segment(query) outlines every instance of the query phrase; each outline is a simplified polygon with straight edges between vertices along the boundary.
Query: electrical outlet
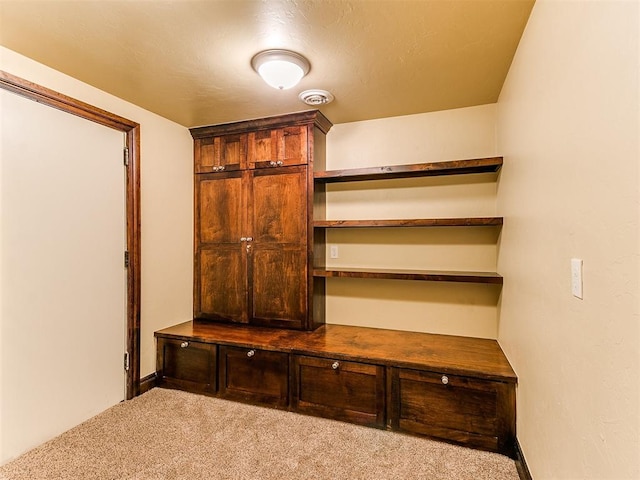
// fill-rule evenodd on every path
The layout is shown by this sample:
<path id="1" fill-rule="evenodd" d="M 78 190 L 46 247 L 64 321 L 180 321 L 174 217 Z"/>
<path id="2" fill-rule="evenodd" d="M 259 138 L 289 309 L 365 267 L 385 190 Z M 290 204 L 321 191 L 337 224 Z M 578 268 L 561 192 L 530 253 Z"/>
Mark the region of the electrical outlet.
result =
<path id="1" fill-rule="evenodd" d="M 330 248 L 330 258 L 335 259 L 339 258 L 339 254 L 338 247 L 337 245 L 331 245 Z"/>
<path id="2" fill-rule="evenodd" d="M 574 258 L 571 261 L 571 281 L 572 293 L 576 298 L 583 299 L 583 260 Z"/>

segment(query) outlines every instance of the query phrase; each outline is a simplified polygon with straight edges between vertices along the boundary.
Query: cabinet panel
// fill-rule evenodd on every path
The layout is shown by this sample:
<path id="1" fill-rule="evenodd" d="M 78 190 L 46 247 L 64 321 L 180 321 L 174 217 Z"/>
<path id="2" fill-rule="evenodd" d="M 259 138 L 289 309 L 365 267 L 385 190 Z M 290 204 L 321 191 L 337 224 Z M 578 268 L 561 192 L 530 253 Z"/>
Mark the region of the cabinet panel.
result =
<path id="1" fill-rule="evenodd" d="M 274 162 L 278 160 L 277 143 L 277 130 L 263 130 L 259 131 L 248 133 L 248 162 L 249 168 L 255 168 L 256 164 L 265 166 L 269 166 L 270 162 Z"/>
<path id="2" fill-rule="evenodd" d="M 252 183 L 251 208 L 252 224 L 252 235 L 256 243 L 268 242 L 275 243 L 306 244 L 307 230 L 307 202 L 306 167 L 292 167 L 259 172 L 255 171 Z"/>
<path id="3" fill-rule="evenodd" d="M 308 162 L 307 145 L 307 126 L 293 126 L 283 128 L 278 131 L 278 139 L 280 147 L 278 160 L 282 161 L 284 165 L 290 165 L 305 164 Z"/>
<path id="4" fill-rule="evenodd" d="M 289 245 L 274 246 L 255 244 L 251 256 L 251 323 L 258 324 L 302 328 L 307 314 L 307 254 L 306 249 Z"/>
<path id="5" fill-rule="evenodd" d="M 225 166 L 225 170 L 242 169 L 246 167 L 247 145 L 248 134 L 237 134 L 235 135 L 227 135 L 219 137 L 216 137 L 216 141 L 219 142 L 219 146 L 216 144 L 219 155 L 218 166 Z"/>
<path id="6" fill-rule="evenodd" d="M 294 368 L 293 407 L 299 412 L 339 419 L 361 424 L 381 427 L 385 427 L 385 376 L 384 367 L 375 365 L 304 356 L 296 356 L 294 360 Z"/>
<path id="7" fill-rule="evenodd" d="M 216 346 L 205 343 L 162 338 L 158 338 L 157 355 L 157 363 L 158 379 L 163 386 L 182 389 L 190 391 L 208 393 L 216 393 Z"/>
<path id="8" fill-rule="evenodd" d="M 245 207 L 244 184 L 241 172 L 235 172 L 216 175 L 212 174 L 199 176 L 196 180 L 195 188 L 196 202 L 196 228 L 198 235 L 197 240 L 202 244 L 212 243 L 216 244 L 223 243 L 234 243 L 239 244 L 240 239 L 243 235 L 243 224 L 245 216 Z"/>
<path id="9" fill-rule="evenodd" d="M 288 385 L 289 367 L 288 355 L 286 353 L 244 348 L 220 346 L 220 395 L 225 398 L 233 399 L 280 407 L 286 407 L 289 403 L 289 389 Z"/>
<path id="10" fill-rule="evenodd" d="M 254 132 L 249 133 L 248 142 L 248 162 L 249 168 L 266 168 L 276 166 L 286 166 L 308 164 L 307 125 L 302 126 L 294 126 Z"/>
<path id="11" fill-rule="evenodd" d="M 247 148 L 247 134 L 232 134 L 221 136 L 200 138 L 195 140 L 194 147 L 194 154 L 195 162 L 194 169 L 195 173 L 208 173 L 222 171 L 234 171 L 246 168 Z"/>
<path id="12" fill-rule="evenodd" d="M 515 406 L 511 402 L 513 386 L 504 383 L 443 374 L 402 369 L 395 369 L 393 375 L 393 397 L 396 410 L 392 415 L 392 425 L 398 429 L 426 435 L 496 451 L 503 451 L 513 443 L 513 428 L 509 418 L 515 418 Z"/>
<path id="13" fill-rule="evenodd" d="M 202 173 L 211 172 L 216 163 L 214 149 L 214 137 L 209 137 L 205 138 L 197 139 L 194 142 L 194 157 L 195 161 L 194 168 L 195 173 Z"/>
<path id="14" fill-rule="evenodd" d="M 249 319 L 246 311 L 247 301 L 247 292 L 246 257 L 243 246 L 239 244 L 219 244 L 211 248 L 201 248 L 196 255 L 195 270 L 195 278 L 197 287 L 194 298 L 194 318 L 212 319 L 246 323 Z"/>

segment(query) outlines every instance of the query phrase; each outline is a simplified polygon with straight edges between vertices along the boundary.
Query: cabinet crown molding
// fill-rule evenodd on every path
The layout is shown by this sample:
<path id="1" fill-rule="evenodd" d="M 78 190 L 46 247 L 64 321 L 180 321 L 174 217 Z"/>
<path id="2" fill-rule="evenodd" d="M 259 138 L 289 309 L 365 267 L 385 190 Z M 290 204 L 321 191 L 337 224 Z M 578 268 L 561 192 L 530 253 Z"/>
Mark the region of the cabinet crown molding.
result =
<path id="1" fill-rule="evenodd" d="M 253 131 L 283 127 L 312 124 L 326 134 L 333 125 L 319 110 L 311 110 L 300 112 L 257 119 L 192 128 L 190 132 L 193 138 L 197 139 L 214 136 L 237 133 L 245 133 L 249 131 Z"/>

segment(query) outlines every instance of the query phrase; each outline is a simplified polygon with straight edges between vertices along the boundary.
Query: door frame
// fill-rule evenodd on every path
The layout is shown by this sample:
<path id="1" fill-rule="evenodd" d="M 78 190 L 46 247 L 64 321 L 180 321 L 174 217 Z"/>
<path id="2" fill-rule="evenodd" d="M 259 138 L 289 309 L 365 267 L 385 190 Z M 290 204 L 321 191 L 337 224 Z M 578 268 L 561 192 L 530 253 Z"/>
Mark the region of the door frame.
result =
<path id="1" fill-rule="evenodd" d="M 140 390 L 140 332 L 141 256 L 140 225 L 141 221 L 140 206 L 140 124 L 55 91 L 0 70 L 0 88 L 22 96 L 26 98 L 116 130 L 126 134 L 126 151 L 122 153 L 126 172 L 126 240 L 129 259 L 127 271 L 127 319 L 126 350 L 129 356 L 129 368 L 125 371 L 126 383 L 126 399 L 128 400 L 138 395 Z"/>

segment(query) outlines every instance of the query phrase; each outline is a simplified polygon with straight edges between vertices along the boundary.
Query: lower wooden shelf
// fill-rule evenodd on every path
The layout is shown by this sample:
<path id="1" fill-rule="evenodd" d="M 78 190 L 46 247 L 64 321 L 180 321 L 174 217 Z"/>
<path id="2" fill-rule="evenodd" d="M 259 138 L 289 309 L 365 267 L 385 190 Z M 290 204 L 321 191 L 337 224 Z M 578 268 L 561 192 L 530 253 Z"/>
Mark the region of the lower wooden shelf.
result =
<path id="1" fill-rule="evenodd" d="M 180 389 L 376 427 L 411 433 L 513 456 L 515 451 L 515 391 L 517 378 L 497 342 L 493 340 L 335 325 L 326 325 L 312 332 L 304 332 L 192 321 L 155 332 L 158 341 L 157 360 L 157 377 L 160 386 Z"/>
<path id="2" fill-rule="evenodd" d="M 322 269 L 316 268 L 313 272 L 314 277 L 353 278 L 383 279 L 425 281 L 444 282 L 475 283 L 503 285 L 503 277 L 495 272 L 476 272 L 454 271 L 419 270 L 401 269 L 380 269 L 358 268 L 330 268 Z"/>

